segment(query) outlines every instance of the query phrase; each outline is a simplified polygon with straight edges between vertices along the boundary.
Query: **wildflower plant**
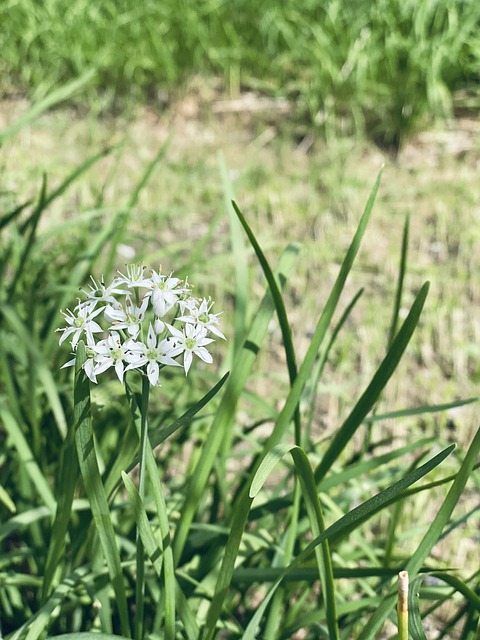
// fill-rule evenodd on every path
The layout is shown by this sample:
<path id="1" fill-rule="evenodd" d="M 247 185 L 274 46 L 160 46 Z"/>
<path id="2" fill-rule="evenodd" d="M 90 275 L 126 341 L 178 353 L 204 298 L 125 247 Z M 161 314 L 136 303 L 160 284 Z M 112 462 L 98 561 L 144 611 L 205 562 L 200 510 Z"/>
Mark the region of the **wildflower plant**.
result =
<path id="1" fill-rule="evenodd" d="M 89 403 L 88 383 L 85 390 L 85 375 L 93 383 L 98 383 L 98 377 L 113 367 L 120 382 L 124 382 L 134 418 L 140 414 L 137 424 L 140 443 L 138 490 L 126 474 L 122 472 L 122 478 L 131 499 L 144 500 L 147 471 L 150 463 L 149 477 L 153 484 L 160 518 L 161 533 L 164 540 L 169 538 L 168 516 L 162 489 L 152 463 L 153 453 L 148 434 L 148 406 L 150 386 L 160 386 L 161 371 L 165 366 L 183 367 L 186 376 L 191 368 L 194 355 L 209 365 L 214 361 L 207 348 L 214 340 L 211 336 L 225 338 L 219 327 L 221 313 L 211 313 L 213 303 L 205 298 L 201 300 L 192 295 L 193 287 L 188 282 L 152 269 L 148 271 L 143 263 L 127 265 L 125 274 L 119 271 L 108 286 L 102 278 L 99 283 L 92 277 L 87 289 L 82 289 L 85 299 L 79 300 L 73 311 L 62 312 L 67 326 L 57 329 L 61 334 L 59 341 L 60 345 L 69 339 L 75 357 L 62 366 L 76 366 L 76 389 L 80 396 L 75 399 L 75 409 Z M 92 486 L 85 479 L 85 486 L 95 520 L 104 522 L 108 507 L 107 497 L 99 474 L 95 453 L 83 457 L 86 442 L 93 442 L 93 431 L 89 420 L 85 421 L 80 411 L 76 417 L 81 427 L 76 429 L 76 446 L 83 477 L 97 477 Z M 128 617 L 125 589 L 121 576 L 120 559 L 112 526 L 101 526 L 100 538 L 118 602 L 123 633 L 128 636 L 130 627 Z M 140 526 L 137 531 L 135 607 L 136 611 L 134 637 L 142 637 L 144 624 L 145 560 L 145 539 L 141 539 Z M 173 640 L 175 632 L 175 591 L 169 587 L 165 608 L 165 637 Z M 124 377 L 128 371 L 139 371 L 142 377 L 141 403 L 139 407 Z M 173 551 L 169 548 L 164 550 L 164 571 L 166 584 L 173 579 Z M 78 377 L 81 372 L 85 373 L 83 382 Z"/>

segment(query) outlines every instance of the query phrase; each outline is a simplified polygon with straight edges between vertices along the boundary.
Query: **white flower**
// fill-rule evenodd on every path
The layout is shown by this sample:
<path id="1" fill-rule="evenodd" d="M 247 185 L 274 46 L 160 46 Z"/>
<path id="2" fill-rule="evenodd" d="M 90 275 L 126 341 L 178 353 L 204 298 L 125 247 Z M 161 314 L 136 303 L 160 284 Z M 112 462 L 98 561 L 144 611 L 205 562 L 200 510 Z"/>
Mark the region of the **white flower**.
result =
<path id="1" fill-rule="evenodd" d="M 183 316 L 186 312 L 190 313 L 194 309 L 198 308 L 199 301 L 195 298 L 190 295 L 188 296 L 184 296 L 178 300 L 179 310 L 180 308 L 180 314 Z"/>
<path id="2" fill-rule="evenodd" d="M 127 294 L 125 302 L 125 311 L 120 303 L 113 305 L 108 305 L 105 310 L 105 318 L 114 325 L 112 329 L 116 330 L 122 329 L 126 329 L 131 336 L 136 337 L 140 330 L 140 325 L 144 319 L 148 304 L 148 297 L 146 295 L 139 306 L 134 306 L 131 297 Z"/>
<path id="3" fill-rule="evenodd" d="M 171 353 L 172 358 L 183 353 L 185 373 L 187 376 L 194 354 L 207 363 L 212 363 L 213 359 L 210 353 L 204 346 L 211 343 L 214 340 L 206 337 L 208 331 L 202 327 L 199 328 L 192 324 L 186 324 L 183 332 L 168 324 L 166 325 L 174 338 L 175 346 Z"/>
<path id="4" fill-rule="evenodd" d="M 67 338 L 73 334 L 71 344 L 73 349 L 75 349 L 82 334 L 85 333 L 87 341 L 87 345 L 93 345 L 95 342 L 93 334 L 104 331 L 94 319 L 104 308 L 94 309 L 94 304 L 87 305 L 78 305 L 75 307 L 76 315 L 69 310 L 65 312 L 61 311 L 67 322 L 70 326 L 63 328 L 57 329 L 57 331 L 63 331 L 61 338 L 60 336 L 59 344 L 62 344 Z"/>
<path id="5" fill-rule="evenodd" d="M 93 370 L 94 375 L 98 375 L 113 366 L 120 381 L 123 382 L 123 377 L 125 368 L 124 363 L 127 351 L 126 343 L 122 344 L 120 336 L 116 331 L 112 331 L 109 337 L 99 342 L 93 348 L 95 355 L 94 357 L 95 363 Z"/>
<path id="6" fill-rule="evenodd" d="M 222 332 L 217 327 L 221 313 L 217 314 L 213 314 L 209 312 L 213 304 L 205 299 L 204 298 L 200 305 L 188 308 L 190 315 L 183 315 L 177 318 L 177 320 L 187 323 L 195 324 L 197 327 L 201 327 L 206 329 L 215 335 L 223 339 L 226 339 Z"/>
<path id="7" fill-rule="evenodd" d="M 88 283 L 89 291 L 82 289 L 81 290 L 86 296 L 88 300 L 80 304 L 83 306 L 89 304 L 91 300 L 94 303 L 103 302 L 115 303 L 117 301 L 113 294 L 120 295 L 124 295 L 128 292 L 116 286 L 120 283 L 118 278 L 114 278 L 111 284 L 106 287 L 102 275 L 102 277 L 99 283 L 96 282 L 92 275 L 90 277 L 94 286 Z"/>
<path id="8" fill-rule="evenodd" d="M 161 339 L 156 335 L 152 324 L 150 324 L 146 344 L 132 339 L 128 340 L 124 346 L 128 350 L 125 357 L 127 362 L 129 363 L 125 370 L 138 369 L 146 365 L 146 372 L 150 383 L 154 386 L 158 386 L 160 364 L 162 365 L 181 366 L 172 358 L 173 348 L 173 342 L 169 339 Z"/>
<path id="9" fill-rule="evenodd" d="M 117 280 L 116 284 L 126 284 L 129 288 L 136 287 L 142 287 L 147 288 L 151 287 L 151 283 L 150 279 L 143 277 L 145 266 L 141 264 L 130 264 L 126 265 L 127 269 L 127 274 L 125 275 L 117 270 L 118 275 L 116 279 Z"/>
<path id="10" fill-rule="evenodd" d="M 151 297 L 153 309 L 155 314 L 158 318 L 162 318 L 177 302 L 180 297 L 189 290 L 179 286 L 182 282 L 180 279 L 170 276 L 163 275 L 152 270 L 151 275 Z"/>

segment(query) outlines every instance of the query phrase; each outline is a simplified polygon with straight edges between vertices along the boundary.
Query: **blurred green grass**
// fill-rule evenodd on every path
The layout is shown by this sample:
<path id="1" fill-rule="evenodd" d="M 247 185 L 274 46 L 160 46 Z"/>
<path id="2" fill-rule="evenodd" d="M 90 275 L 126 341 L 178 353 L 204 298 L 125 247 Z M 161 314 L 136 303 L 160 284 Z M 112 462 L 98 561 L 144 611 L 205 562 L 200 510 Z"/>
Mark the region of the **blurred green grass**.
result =
<path id="1" fill-rule="evenodd" d="M 350 2 L 343 0 L 293 2 L 241 0 L 232 1 L 154 0 L 91 3 L 84 0 L 72 4 L 63 0 L 3 2 L 0 8 L 1 31 L 0 92 L 6 95 L 20 91 L 36 101 L 57 87 L 92 70 L 96 73 L 85 95 L 77 102 L 97 111 L 112 110 L 124 112 L 139 102 L 161 107 L 194 75 L 221 77 L 227 94 L 236 95 L 248 88 L 269 95 L 286 97 L 292 102 L 298 122 L 319 125 L 327 130 L 366 131 L 374 140 L 396 148 L 428 118 L 452 116 L 455 92 L 471 93 L 478 108 L 480 4 L 471 0 L 383 0 Z"/>

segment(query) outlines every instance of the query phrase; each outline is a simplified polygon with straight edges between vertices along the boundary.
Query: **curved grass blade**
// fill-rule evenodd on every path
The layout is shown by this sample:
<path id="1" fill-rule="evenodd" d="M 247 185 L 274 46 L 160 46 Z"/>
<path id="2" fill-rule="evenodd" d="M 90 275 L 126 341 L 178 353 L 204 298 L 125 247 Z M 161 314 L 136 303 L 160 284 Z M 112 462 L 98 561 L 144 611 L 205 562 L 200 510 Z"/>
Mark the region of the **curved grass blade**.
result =
<path id="1" fill-rule="evenodd" d="M 232 201 L 232 206 L 246 233 L 261 266 L 269 287 L 275 307 L 281 331 L 289 375 L 290 385 L 292 386 L 297 375 L 297 367 L 291 329 L 288 319 L 284 301 L 275 277 L 265 256 L 254 234 L 235 201 Z M 295 433 L 295 440 L 297 445 L 301 446 L 301 435 L 299 407 L 297 403 L 297 407 L 294 413 Z"/>
<path id="2" fill-rule="evenodd" d="M 317 483 L 323 479 L 375 403 L 397 366 L 410 340 L 417 325 L 428 293 L 429 283 L 425 283 L 416 298 L 409 313 L 386 355 L 368 386 L 339 430 L 330 444 L 315 472 Z"/>
<path id="3" fill-rule="evenodd" d="M 217 410 L 195 469 L 188 482 L 185 501 L 183 505 L 174 541 L 174 557 L 177 564 L 179 560 L 188 536 L 188 532 L 201 496 L 202 496 L 226 431 L 233 417 L 238 400 L 246 382 L 266 333 L 273 311 L 273 303 L 268 289 L 252 322 L 250 330 L 241 350 L 236 357 L 224 394 Z M 288 274 L 293 264 L 299 248 L 295 245 L 289 245 L 282 256 L 277 270 L 279 280 L 284 286 Z"/>
<path id="4" fill-rule="evenodd" d="M 272 433 L 265 443 L 261 457 L 281 441 L 291 420 L 306 382 L 311 374 L 320 347 L 325 337 L 333 315 L 337 306 L 347 278 L 356 257 L 371 214 L 380 183 L 382 171 L 380 171 L 352 241 L 344 259 L 340 270 L 324 309 L 317 324 L 308 350 L 298 372 L 295 382 L 286 400 L 285 405 L 278 418 Z"/>
<path id="5" fill-rule="evenodd" d="M 318 491 L 326 492 L 333 488 L 340 486 L 370 471 L 380 468 L 389 462 L 403 458 L 407 454 L 435 441 L 435 438 L 431 438 L 425 438 L 395 450 L 390 451 L 375 458 L 347 466 L 344 470 L 326 477 L 317 485 Z M 288 507 L 292 502 L 292 494 L 279 498 L 275 498 L 259 506 L 252 509 L 249 516 L 249 520 L 255 520 L 267 513 L 276 513 L 279 509 Z"/>
<path id="6" fill-rule="evenodd" d="M 411 582 L 409 591 L 408 602 L 409 617 L 408 620 L 408 630 L 411 640 L 427 640 L 423 627 L 422 621 L 419 608 L 419 595 L 417 591 L 424 576 L 418 576 L 415 580 Z"/>
<path id="7" fill-rule="evenodd" d="M 427 574 L 438 579 L 453 587 L 457 592 L 463 595 L 470 605 L 480 612 L 480 596 L 463 581 L 457 575 L 443 571 L 437 572 L 430 572 Z"/>
<path id="8" fill-rule="evenodd" d="M 285 444 L 276 447 L 265 457 L 253 479 L 249 494 L 251 499 L 256 496 L 278 461 L 287 453 L 291 454 L 296 468 L 306 506 L 313 535 L 317 537 L 325 531 L 324 517 L 318 495 L 313 471 L 307 456 L 303 449 L 295 445 Z M 333 640 L 339 640 L 339 632 L 337 620 L 334 580 L 331 556 L 328 539 L 324 539 L 321 544 L 321 553 L 317 546 L 315 551 L 325 603 L 325 609 L 329 638 Z"/>
<path id="9" fill-rule="evenodd" d="M 478 429 L 452 485 L 436 516 L 417 549 L 406 564 L 405 569 L 412 577 L 416 576 L 432 548 L 439 538 L 451 515 L 455 506 L 461 495 L 474 466 L 480 451 L 480 429 Z M 373 640 L 389 614 L 395 602 L 395 594 L 390 593 L 384 599 L 364 628 L 358 640 Z"/>
<path id="10" fill-rule="evenodd" d="M 297 568 L 307 559 L 316 546 L 326 539 L 333 540 L 343 535 L 359 525 L 386 506 L 390 504 L 409 486 L 424 476 L 441 463 L 454 449 L 456 445 L 451 445 L 432 458 L 420 467 L 378 494 L 357 507 L 338 520 L 310 543 L 282 573 L 267 594 L 248 625 L 242 640 L 253 640 L 256 636 L 256 630 L 269 603 L 275 592 L 282 582 L 284 577 L 292 570 Z M 395 601 L 395 594 L 393 594 L 393 605 Z"/>
<path id="11" fill-rule="evenodd" d="M 286 359 L 290 385 L 293 386 L 297 375 L 297 368 L 295 351 L 292 338 L 292 334 L 283 298 L 274 275 L 266 258 L 254 234 L 236 203 L 232 200 L 232 205 L 238 217 L 257 256 L 270 290 L 279 322 Z M 290 515 L 290 521 L 283 551 L 282 563 L 290 563 L 297 535 L 298 519 L 300 502 L 299 497 L 299 488 L 296 487 L 295 492 L 294 506 Z M 278 610 L 282 607 L 283 594 L 278 592 L 272 605 L 269 618 L 264 628 L 265 640 L 275 637 L 278 623 Z M 300 402 L 298 402 L 293 415 L 295 443 L 300 447 L 303 443 L 303 436 L 301 428 L 300 409 Z M 325 578 L 327 562 L 322 563 L 322 558 L 318 557 L 319 567 L 322 574 L 322 581 L 323 585 L 329 577 Z M 336 616 L 334 612 L 328 619 L 333 621 L 333 629 L 336 630 Z M 231 450 L 231 442 L 225 442 L 225 451 Z M 333 587 L 333 580 L 326 588 L 327 594 L 330 593 L 329 586 Z M 329 561 L 330 557 L 328 549 L 322 549 L 327 555 Z M 335 602 L 333 598 L 333 611 Z"/>
<path id="12" fill-rule="evenodd" d="M 74 398 L 74 427 L 79 467 L 92 512 L 93 517 L 111 579 L 116 598 L 121 623 L 122 633 L 128 637 L 130 636 L 130 628 L 127 603 L 119 552 L 116 541 L 115 534 L 108 506 L 107 497 L 102 483 L 95 451 L 91 411 L 89 381 L 82 367 L 86 359 L 85 344 L 81 340 L 77 348 L 75 371 Z"/>
<path id="13" fill-rule="evenodd" d="M 41 520 L 51 517 L 52 513 L 51 509 L 45 506 L 34 508 L 14 516 L 4 523 L 0 525 L 0 541 L 18 531 L 20 531 Z"/>

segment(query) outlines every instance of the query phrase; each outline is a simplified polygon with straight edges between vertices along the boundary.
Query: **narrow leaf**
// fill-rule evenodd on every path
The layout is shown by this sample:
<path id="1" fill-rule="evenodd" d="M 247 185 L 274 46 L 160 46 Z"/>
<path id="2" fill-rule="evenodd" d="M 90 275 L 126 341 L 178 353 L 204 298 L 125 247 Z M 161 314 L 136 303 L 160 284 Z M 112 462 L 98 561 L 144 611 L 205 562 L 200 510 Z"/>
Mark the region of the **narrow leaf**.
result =
<path id="1" fill-rule="evenodd" d="M 337 432 L 333 440 L 329 446 L 315 472 L 317 483 L 322 480 L 352 437 L 355 432 L 371 409 L 396 368 L 409 342 L 418 323 L 428 292 L 429 284 L 425 283 L 418 295 L 408 315 L 393 342 L 387 354 L 364 392 L 343 424 Z"/>
<path id="2" fill-rule="evenodd" d="M 89 381 L 82 367 L 87 358 L 84 344 L 81 340 L 77 348 L 75 371 L 74 400 L 74 421 L 75 437 L 79 466 L 84 483 L 85 489 L 91 508 L 93 517 L 115 593 L 123 633 L 128 637 L 130 632 L 127 603 L 119 552 L 116 541 L 115 534 L 108 506 L 107 497 L 102 483 L 95 451 L 91 411 Z"/>

